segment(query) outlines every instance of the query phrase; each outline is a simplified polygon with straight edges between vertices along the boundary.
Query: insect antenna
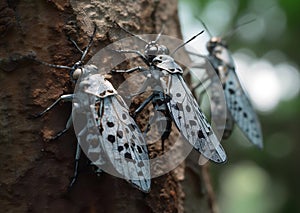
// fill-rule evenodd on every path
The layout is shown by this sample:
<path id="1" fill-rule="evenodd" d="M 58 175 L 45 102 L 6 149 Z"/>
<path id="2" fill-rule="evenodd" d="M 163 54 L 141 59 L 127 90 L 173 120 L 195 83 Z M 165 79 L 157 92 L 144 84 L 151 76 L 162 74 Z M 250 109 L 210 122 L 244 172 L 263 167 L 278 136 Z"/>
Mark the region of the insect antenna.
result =
<path id="1" fill-rule="evenodd" d="M 180 45 L 176 48 L 175 49 L 170 55 L 171 56 L 172 56 L 181 48 L 187 44 L 191 41 L 193 40 L 204 32 L 204 30 L 201 31 L 201 32 L 197 34 L 187 41 Z"/>
<path id="2" fill-rule="evenodd" d="M 33 58 L 32 59 L 37 62 L 44 65 L 55 68 L 66 69 L 73 70 L 75 65 L 81 64 L 81 63 L 85 57 L 89 49 L 92 45 L 94 36 L 95 36 L 96 30 L 96 25 L 94 22 L 94 30 L 89 42 L 88 46 L 86 47 L 84 51 L 82 51 L 74 40 L 70 39 L 69 39 L 74 45 L 82 54 L 80 61 L 79 61 L 72 67 L 67 66 L 63 65 L 57 65 L 48 63 L 37 59 Z"/>
<path id="3" fill-rule="evenodd" d="M 234 27 L 228 32 L 222 37 L 224 38 L 228 38 L 230 37 L 239 30 L 239 28 L 251 23 L 257 20 L 255 19 L 257 18 L 253 18 L 249 20 L 241 23 L 242 24 L 239 24 Z M 261 13 L 256 16 L 261 17 L 261 15 L 265 16 L 265 15 L 277 5 L 273 4 L 269 6 L 270 7 L 264 8 L 262 9 L 264 13 L 264 14 L 261 14 Z"/>
<path id="4" fill-rule="evenodd" d="M 199 21 L 200 21 L 204 28 L 206 30 L 210 37 L 213 37 L 212 33 L 210 31 L 207 26 L 204 22 L 200 17 L 194 17 Z"/>
<path id="5" fill-rule="evenodd" d="M 90 38 L 89 44 L 88 45 L 82 53 L 82 57 L 81 57 L 80 61 L 84 61 L 83 60 L 87 53 L 89 49 L 92 45 L 94 36 L 95 36 L 96 32 L 96 25 L 94 22 L 94 30 L 92 36 Z M 77 45 L 75 42 L 76 46 L 77 46 Z"/>
<path id="6" fill-rule="evenodd" d="M 53 67 L 54 68 L 67 69 L 72 70 L 72 67 L 61 65 L 57 65 L 48 63 L 34 58 L 32 60 L 36 61 L 37 62 L 46 66 Z"/>
<path id="7" fill-rule="evenodd" d="M 162 29 L 161 30 L 157 36 L 154 42 L 155 43 L 157 43 L 161 36 L 164 30 L 164 25 L 162 25 Z"/>
<path id="8" fill-rule="evenodd" d="M 73 43 L 73 44 L 81 54 L 82 54 L 85 52 L 81 50 L 81 49 L 73 39 L 69 38 L 67 39 Z"/>
<path id="9" fill-rule="evenodd" d="M 145 40 L 141 37 L 129 31 L 121 26 L 115 21 L 113 22 L 121 29 L 125 32 L 137 38 L 141 41 L 147 44 L 149 43 L 149 42 Z"/>
<path id="10" fill-rule="evenodd" d="M 251 19 L 242 23 L 237 25 L 224 35 L 222 36 L 220 36 L 227 40 L 229 39 L 227 38 L 229 38 L 236 33 L 239 29 L 240 28 L 257 20 L 255 19 L 257 18 L 252 18 L 254 19 Z"/>

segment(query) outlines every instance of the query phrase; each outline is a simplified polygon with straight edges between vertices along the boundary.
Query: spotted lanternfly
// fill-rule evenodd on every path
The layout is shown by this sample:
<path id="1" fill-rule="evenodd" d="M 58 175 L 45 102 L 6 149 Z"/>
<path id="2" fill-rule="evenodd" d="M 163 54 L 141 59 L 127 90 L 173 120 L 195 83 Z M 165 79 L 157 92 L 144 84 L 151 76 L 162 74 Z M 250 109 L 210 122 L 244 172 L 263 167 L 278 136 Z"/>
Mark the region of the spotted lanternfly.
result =
<path id="1" fill-rule="evenodd" d="M 206 58 L 208 63 L 210 63 L 216 72 L 219 78 L 214 77 L 210 75 L 211 85 L 212 90 L 215 84 L 219 81 L 221 81 L 224 90 L 227 108 L 218 107 L 217 100 L 219 96 L 212 97 L 213 106 L 217 106 L 212 111 L 212 116 L 217 116 L 224 112 L 228 109 L 228 116 L 226 121 L 225 132 L 223 136 L 224 140 L 229 137 L 233 129 L 234 123 L 240 128 L 249 141 L 261 149 L 263 147 L 261 127 L 257 116 L 246 93 L 243 88 L 240 82 L 235 70 L 235 66 L 231 55 L 225 42 L 221 37 L 213 37 L 209 32 L 205 24 L 201 21 L 204 26 L 211 37 L 206 46 L 209 53 L 208 56 L 190 53 L 198 56 Z"/>
<path id="2" fill-rule="evenodd" d="M 143 91 L 148 85 L 152 86 L 153 92 L 135 112 L 135 114 L 140 112 L 151 100 L 155 109 L 168 117 L 167 120 L 172 120 L 176 125 L 178 129 L 181 133 L 195 149 L 209 159 L 218 163 L 226 162 L 226 156 L 225 152 L 214 133 L 205 116 L 201 111 L 194 97 L 182 77 L 183 70 L 174 60 L 169 54 L 168 48 L 157 43 L 161 35 L 161 32 L 154 41 L 148 42 L 136 35 L 137 38 L 146 43 L 144 54 L 134 50 L 116 50 L 116 52 L 123 53 L 136 53 L 144 62 L 148 67 L 146 68 L 138 67 L 127 70 L 112 70 L 112 72 L 125 72 L 129 73 L 135 71 L 145 72 L 147 79 L 140 91 Z M 180 48 L 200 34 L 204 32 L 203 31 L 175 49 L 171 55 L 175 53 Z M 167 135 L 171 125 L 165 125 L 169 127 L 164 131 Z M 164 81 L 163 77 L 168 77 L 168 82 Z M 135 35 L 129 32 L 131 35 Z M 123 30 L 128 31 L 122 28 Z"/>
<path id="3" fill-rule="evenodd" d="M 77 133 L 77 146 L 74 176 L 70 184 L 70 188 L 74 184 L 78 175 L 78 163 L 82 148 L 90 159 L 93 165 L 101 169 L 111 167 L 116 171 L 118 175 L 125 179 L 144 192 L 148 192 L 150 189 L 151 178 L 150 177 L 150 168 L 147 148 L 145 140 L 141 132 L 133 119 L 130 115 L 126 104 L 108 80 L 105 79 L 103 75 L 100 75 L 97 67 L 93 65 L 83 65 L 83 59 L 92 43 L 95 32 L 95 30 L 89 44 L 84 51 L 80 61 L 72 67 L 53 65 L 42 62 L 44 64 L 58 68 L 66 68 L 71 70 L 71 78 L 77 82 L 77 89 L 75 93 L 62 96 L 44 111 L 35 117 L 39 117 L 43 115 L 61 101 L 73 101 L 72 114 L 69 118 L 65 129 L 60 132 L 51 139 L 56 139 L 64 133 L 71 127 L 74 119 L 76 123 L 80 114 L 84 116 L 85 123 Z"/>
<path id="4" fill-rule="evenodd" d="M 150 170 L 147 147 L 143 135 L 135 122 L 129 113 L 127 105 L 108 80 L 105 79 L 103 75 L 99 74 L 97 67 L 91 65 L 87 65 L 78 69 L 74 73 L 81 71 L 78 89 L 75 96 L 74 109 L 76 111 L 86 109 L 88 123 L 92 123 L 82 129 L 78 135 L 78 140 L 81 145 L 85 144 L 85 151 L 95 165 L 100 168 L 104 166 L 103 159 L 106 158 L 112 165 L 115 170 L 124 178 L 136 186 L 142 191 L 147 192 L 150 190 Z M 88 143 L 81 142 L 83 137 Z"/>

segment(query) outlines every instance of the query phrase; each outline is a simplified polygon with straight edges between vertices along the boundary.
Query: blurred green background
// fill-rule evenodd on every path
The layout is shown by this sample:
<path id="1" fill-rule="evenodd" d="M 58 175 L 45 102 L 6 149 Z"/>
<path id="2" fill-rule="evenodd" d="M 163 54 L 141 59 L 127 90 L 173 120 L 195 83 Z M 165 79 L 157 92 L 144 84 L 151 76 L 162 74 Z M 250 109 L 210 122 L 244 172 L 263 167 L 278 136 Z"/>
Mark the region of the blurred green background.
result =
<path id="1" fill-rule="evenodd" d="M 237 71 L 248 92 L 260 118 L 264 137 L 264 149 L 260 151 L 251 145 L 236 127 L 232 138 L 223 142 L 229 159 L 225 165 L 211 165 L 219 208 L 221 213 L 275 213 L 300 212 L 300 171 L 298 163 L 300 163 L 300 100 L 299 95 L 300 79 L 299 74 L 300 52 L 300 44 L 299 40 L 300 32 L 300 1 L 294 0 L 243 0 L 179 0 L 179 13 L 184 39 L 189 38 L 204 28 L 194 17 L 200 17 L 205 23 L 213 35 L 225 35 L 237 25 L 251 19 L 255 18 L 254 22 L 239 28 L 235 34 L 227 39 L 237 67 Z M 205 43 L 209 38 L 207 32 L 197 44 L 203 54 L 207 53 L 205 47 Z"/>

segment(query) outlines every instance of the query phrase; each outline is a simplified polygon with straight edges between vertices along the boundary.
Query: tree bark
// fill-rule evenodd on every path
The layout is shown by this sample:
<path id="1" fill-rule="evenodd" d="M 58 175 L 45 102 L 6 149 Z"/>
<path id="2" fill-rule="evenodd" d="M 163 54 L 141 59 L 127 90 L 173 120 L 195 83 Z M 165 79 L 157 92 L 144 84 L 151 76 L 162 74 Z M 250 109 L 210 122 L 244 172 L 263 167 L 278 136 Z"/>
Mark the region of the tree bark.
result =
<path id="1" fill-rule="evenodd" d="M 48 63 L 72 66 L 82 56 L 68 40 L 68 36 L 73 39 L 82 47 L 86 46 L 91 32 L 91 22 L 96 23 L 97 27 L 96 39 L 88 55 L 89 58 L 98 50 L 121 38 L 125 34 L 112 23 L 116 21 L 136 34 L 147 33 L 158 33 L 164 24 L 164 34 L 181 38 L 180 29 L 177 13 L 177 2 L 168 0 L 114 1 L 76 1 L 56 0 L 36 0 L 28 1 L 8 0 L 1 2 L 0 30 L 1 36 L 0 47 L 0 94 L 1 100 L 0 113 L 0 205 L 3 212 L 108 212 L 184 212 L 184 205 L 187 212 L 193 212 L 193 208 L 183 204 L 185 195 L 192 196 L 205 190 L 199 178 L 199 188 L 193 192 L 189 190 L 196 185 L 191 184 L 201 176 L 200 167 L 197 171 L 196 179 L 192 177 L 196 173 L 190 170 L 185 173 L 183 164 L 173 171 L 163 176 L 152 180 L 152 186 L 150 194 L 145 194 L 132 187 L 125 181 L 106 174 L 97 177 L 87 165 L 81 160 L 79 178 L 70 192 L 66 191 L 73 172 L 73 166 L 76 143 L 76 137 L 73 131 L 69 131 L 56 141 L 46 142 L 47 139 L 63 128 L 71 110 L 71 104 L 61 104 L 41 119 L 28 119 L 29 115 L 42 111 L 61 95 L 73 92 L 74 86 L 70 80 L 68 71 L 57 69 L 34 63 L 27 57 L 35 57 Z M 206 196 L 204 192 L 196 202 L 191 197 L 185 199 L 193 205 L 198 206 L 195 202 L 199 203 L 203 212 L 207 212 Z M 123 77 L 113 76 L 111 81 L 121 81 Z M 181 184 L 186 174 L 187 178 L 184 190 Z"/>

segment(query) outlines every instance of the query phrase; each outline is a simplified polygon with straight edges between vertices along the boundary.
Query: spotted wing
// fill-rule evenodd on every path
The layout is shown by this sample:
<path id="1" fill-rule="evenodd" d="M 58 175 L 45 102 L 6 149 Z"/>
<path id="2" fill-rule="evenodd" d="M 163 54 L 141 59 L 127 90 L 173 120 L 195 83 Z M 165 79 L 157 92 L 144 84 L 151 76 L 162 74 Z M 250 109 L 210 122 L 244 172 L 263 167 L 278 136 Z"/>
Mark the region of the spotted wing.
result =
<path id="1" fill-rule="evenodd" d="M 113 96 L 109 96 L 96 102 L 95 111 L 98 116 L 98 124 L 100 133 L 103 139 L 103 148 L 111 162 L 113 166 L 124 178 L 128 180 L 140 189 L 146 192 L 150 191 L 150 170 L 148 154 L 145 140 L 140 130 L 133 119 L 128 113 L 128 109 L 120 96 L 117 95 Z"/>
<path id="2" fill-rule="evenodd" d="M 169 91 L 171 98 L 170 102 L 168 102 L 168 106 L 171 113 L 174 121 L 177 127 L 182 134 L 189 142 L 193 147 L 207 158 L 217 163 L 221 163 L 226 161 L 226 155 L 224 150 L 213 131 L 207 120 L 205 116 L 201 111 L 195 99 L 180 74 L 172 74 L 170 80 L 169 87 Z"/>
<path id="3" fill-rule="evenodd" d="M 263 147 L 261 127 L 257 116 L 249 100 L 247 95 L 243 89 L 233 68 L 227 72 L 226 81 L 224 87 L 225 95 L 228 109 L 235 122 L 243 132 L 250 141 L 252 143 L 260 148 Z"/>
<path id="4" fill-rule="evenodd" d="M 91 139 L 93 139 L 94 143 L 88 143 L 88 156 L 96 166 L 101 163 L 100 159 L 105 159 L 107 161 L 100 168 L 110 173 L 125 179 L 144 192 L 148 192 L 150 189 L 150 170 L 147 147 L 143 135 L 137 126 L 134 120 L 130 117 L 127 106 L 122 98 L 117 93 L 109 81 L 107 81 L 101 74 L 94 74 L 86 77 L 80 84 L 85 94 L 88 94 L 88 98 L 83 98 L 84 106 L 89 105 L 89 110 L 85 110 L 85 114 L 88 115 L 91 111 L 93 118 L 89 126 L 91 126 L 90 130 L 97 130 L 98 140 L 92 135 Z"/>
<path id="5" fill-rule="evenodd" d="M 222 135 L 222 139 L 226 139 L 229 138 L 233 130 L 234 126 L 234 121 L 231 115 L 228 111 L 228 109 L 226 105 L 225 96 L 222 84 L 221 85 L 220 79 L 217 75 L 213 75 L 210 80 L 209 88 L 208 89 L 211 107 L 211 116 L 215 124 L 216 130 L 216 132 L 220 135 Z M 202 100 L 197 100 L 200 101 Z"/>

